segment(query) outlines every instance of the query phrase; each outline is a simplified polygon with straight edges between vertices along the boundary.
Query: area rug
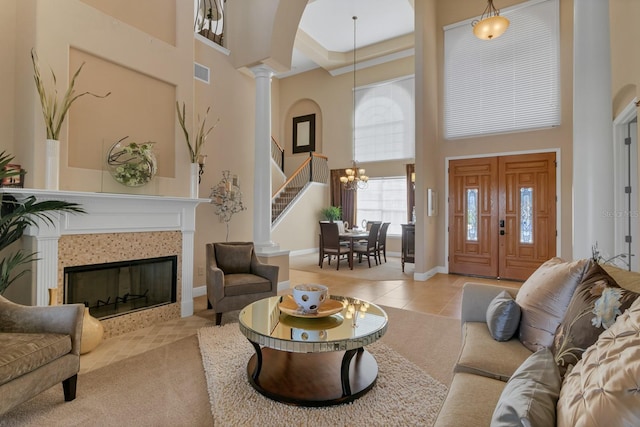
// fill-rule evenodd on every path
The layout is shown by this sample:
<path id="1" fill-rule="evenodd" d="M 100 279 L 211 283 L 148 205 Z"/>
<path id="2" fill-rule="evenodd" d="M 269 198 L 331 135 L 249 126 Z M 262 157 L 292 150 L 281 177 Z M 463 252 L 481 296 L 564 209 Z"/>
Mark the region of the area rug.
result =
<path id="1" fill-rule="evenodd" d="M 247 379 L 246 363 L 254 352 L 253 348 L 240 332 L 237 324 L 233 323 L 219 327 L 206 327 L 197 331 L 215 426 L 336 426 L 357 425 L 380 426 L 429 426 L 433 424 L 447 393 L 447 387 L 434 379 L 414 364 L 383 343 L 377 342 L 366 348 L 376 358 L 379 368 L 377 384 L 365 395 L 349 404 L 322 408 L 304 408 L 278 403 L 263 396 L 252 388 Z"/>
<path id="2" fill-rule="evenodd" d="M 383 262 L 377 266 L 373 260 L 370 269 L 365 258 L 361 263 L 354 259 L 354 269 L 350 271 L 347 260 L 341 261 L 339 270 L 336 269 L 336 261 L 333 259 L 330 266 L 325 259 L 322 270 L 318 264 L 318 253 L 300 255 L 291 256 L 289 265 L 290 269 L 353 278 L 372 280 L 408 280 L 413 279 L 415 269 L 413 263 L 405 263 L 405 272 L 402 271 L 401 258 L 387 255 L 387 262 Z"/>

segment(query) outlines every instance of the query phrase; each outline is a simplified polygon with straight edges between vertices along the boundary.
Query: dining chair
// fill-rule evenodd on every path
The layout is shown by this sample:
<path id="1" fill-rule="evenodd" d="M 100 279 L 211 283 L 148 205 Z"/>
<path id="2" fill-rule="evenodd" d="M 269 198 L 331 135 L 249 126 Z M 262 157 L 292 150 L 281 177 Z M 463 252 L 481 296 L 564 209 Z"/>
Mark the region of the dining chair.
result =
<path id="1" fill-rule="evenodd" d="M 328 260 L 328 264 L 330 265 L 331 257 L 336 255 L 337 261 L 337 270 L 339 270 L 340 260 L 343 257 L 347 259 L 350 267 L 352 262 L 351 252 L 351 248 L 340 244 L 340 240 L 337 223 L 332 222 L 319 222 L 321 232 L 320 239 L 320 268 L 324 267 L 323 266 L 325 256 Z"/>
<path id="2" fill-rule="evenodd" d="M 377 249 L 377 245 L 378 235 L 380 230 L 381 224 L 378 222 L 373 222 L 369 230 L 369 234 L 366 242 L 354 244 L 353 249 L 354 254 L 358 255 L 359 262 L 361 262 L 363 256 L 367 257 L 369 267 L 371 267 L 370 257 L 373 256 L 375 262 L 378 266 Z"/>
<path id="3" fill-rule="evenodd" d="M 377 241 L 377 247 L 376 247 L 378 262 L 382 263 L 381 255 L 383 255 L 385 262 L 387 262 L 386 255 L 386 241 L 387 233 L 390 222 L 386 222 L 381 225 Z"/>

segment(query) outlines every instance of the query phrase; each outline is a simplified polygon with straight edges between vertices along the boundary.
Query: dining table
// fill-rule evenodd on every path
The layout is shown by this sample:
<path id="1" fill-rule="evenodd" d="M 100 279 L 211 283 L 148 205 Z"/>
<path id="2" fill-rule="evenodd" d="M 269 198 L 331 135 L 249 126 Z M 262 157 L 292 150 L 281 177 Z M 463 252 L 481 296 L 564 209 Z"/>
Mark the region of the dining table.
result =
<path id="1" fill-rule="evenodd" d="M 353 270 L 353 256 L 354 242 L 360 240 L 369 238 L 369 232 L 364 230 L 346 230 L 342 233 L 339 233 L 339 237 L 341 241 L 349 241 L 350 255 L 349 253 L 350 261 L 350 269 Z"/>

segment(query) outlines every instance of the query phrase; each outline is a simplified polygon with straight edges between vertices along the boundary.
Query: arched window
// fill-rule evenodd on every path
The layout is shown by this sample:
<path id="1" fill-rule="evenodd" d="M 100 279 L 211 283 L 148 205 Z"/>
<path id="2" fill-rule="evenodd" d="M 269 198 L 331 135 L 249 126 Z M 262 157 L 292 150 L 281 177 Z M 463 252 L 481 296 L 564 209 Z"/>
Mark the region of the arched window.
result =
<path id="1" fill-rule="evenodd" d="M 360 162 L 367 162 L 414 158 L 415 148 L 415 117 L 414 76 L 404 78 L 364 87 L 356 88 L 355 101 L 354 159 Z"/>

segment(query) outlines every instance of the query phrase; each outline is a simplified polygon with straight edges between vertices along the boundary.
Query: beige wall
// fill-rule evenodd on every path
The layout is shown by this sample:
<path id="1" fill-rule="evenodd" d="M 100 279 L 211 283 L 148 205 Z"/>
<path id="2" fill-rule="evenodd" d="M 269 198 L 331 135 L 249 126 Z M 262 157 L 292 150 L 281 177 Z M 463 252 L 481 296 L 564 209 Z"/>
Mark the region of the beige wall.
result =
<path id="1" fill-rule="evenodd" d="M 640 44 L 640 28 L 637 24 L 637 18 L 640 14 L 640 2 L 632 0 L 611 0 L 610 6 L 611 49 L 612 73 L 612 117 L 616 118 L 624 108 L 628 106 L 635 99 L 640 99 L 640 56 L 637 49 Z M 640 239 L 634 235 L 631 252 L 637 255 L 640 251 Z M 640 176 L 638 176 L 636 183 L 631 185 L 634 190 L 640 188 Z M 639 121 L 635 122 L 637 136 L 640 129 Z M 640 150 L 637 150 L 638 156 L 635 163 L 640 165 Z"/>
<path id="2" fill-rule="evenodd" d="M 321 209 L 329 205 L 328 187 L 326 185 L 313 183 L 296 203 L 295 208 L 295 215 L 287 215 L 273 228 L 272 235 L 272 240 L 280 244 L 281 248 L 293 251 L 302 251 L 314 248 L 318 248 L 319 221 L 323 219 L 320 213 Z"/>
<path id="3" fill-rule="evenodd" d="M 15 78 L 15 72 L 14 61 L 10 59 L 15 57 L 16 21 L 16 5 L 14 0 L 0 0 L 0 9 L 3 11 L 0 14 L 0 59 L 0 75 L 3 81 L 9 82 L 13 82 Z M 15 154 L 14 141 L 14 129 L 13 125 L 14 121 L 15 113 L 14 103 L 15 99 L 15 86 L 4 83 L 0 83 L 0 87 L 2 87 L 2 96 L 0 96 L 0 152 L 5 151 L 9 153 Z"/>
<path id="4" fill-rule="evenodd" d="M 105 2 L 104 0 L 80 0 L 83 2 L 125 23 L 135 27 L 150 35 L 171 45 L 176 45 L 176 22 L 175 18 L 176 4 L 176 0 L 110 0 Z M 177 0 L 181 3 L 185 0 Z"/>
<path id="5" fill-rule="evenodd" d="M 102 173 L 91 164 L 85 167 L 77 166 L 82 161 L 68 155 L 68 147 L 91 147 L 86 154 L 88 163 L 96 161 L 93 155 L 102 149 L 103 142 L 99 135 L 89 138 L 74 125 L 74 112 L 77 126 L 98 129 L 123 126 L 117 133 L 123 136 L 132 135 L 144 140 L 150 122 L 155 117 L 168 126 L 161 131 L 161 142 L 166 150 L 161 161 L 164 165 L 157 181 L 157 193 L 167 195 L 185 195 L 188 189 L 188 167 L 185 149 L 176 150 L 175 143 L 181 135 L 175 125 L 175 115 L 164 101 L 161 106 L 128 102 L 122 93 L 128 87 L 117 79 L 129 80 L 108 70 L 123 70 L 121 74 L 132 73 L 138 77 L 140 82 L 162 82 L 181 96 L 183 92 L 192 97 L 192 78 L 193 43 L 191 10 L 176 10 L 173 2 L 169 2 L 179 49 L 133 26 L 125 24 L 78 0 L 62 0 L 54 2 L 43 0 L 17 1 L 17 21 L 25 24 L 27 35 L 32 31 L 33 38 L 30 42 L 19 37 L 16 43 L 16 86 L 22 95 L 16 98 L 17 125 L 14 138 L 26 146 L 16 152 L 29 172 L 26 181 L 28 186 L 40 188 L 44 185 L 43 167 L 44 162 L 43 145 L 46 136 L 39 102 L 33 83 L 29 52 L 32 47 L 37 51 L 42 73 L 47 75 L 52 68 L 58 79 L 58 91 L 66 90 L 70 74 L 76 71 L 78 61 L 87 60 L 87 64 L 77 79 L 77 91 L 90 90 L 103 93 L 108 89 L 114 91 L 114 99 L 119 102 L 113 108 L 126 117 L 134 117 L 146 114 L 150 119 L 124 124 L 117 114 L 109 114 L 109 99 L 99 100 L 81 97 L 73 106 L 60 134 L 61 146 L 60 189 L 68 190 L 102 191 Z M 153 93 L 146 96 L 150 102 L 158 102 Z M 93 82 L 97 88 L 85 86 Z M 111 140 L 111 135 L 105 135 L 105 140 Z M 88 114 L 84 118 L 81 111 Z"/>

